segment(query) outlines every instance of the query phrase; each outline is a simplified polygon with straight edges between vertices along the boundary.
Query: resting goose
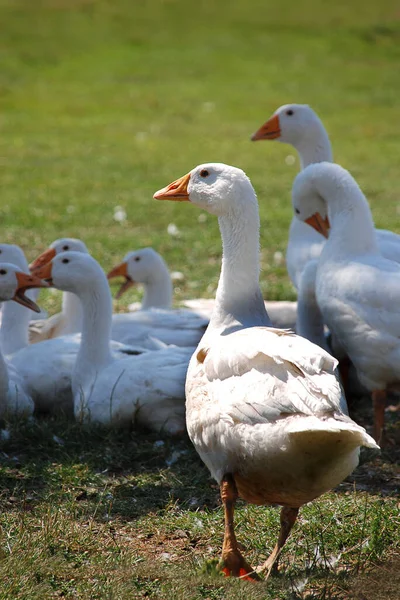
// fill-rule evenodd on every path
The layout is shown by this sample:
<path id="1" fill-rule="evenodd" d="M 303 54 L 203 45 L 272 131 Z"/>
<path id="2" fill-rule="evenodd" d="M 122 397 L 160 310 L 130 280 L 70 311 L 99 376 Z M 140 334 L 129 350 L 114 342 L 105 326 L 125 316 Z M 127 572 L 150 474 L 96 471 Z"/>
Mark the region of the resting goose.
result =
<path id="1" fill-rule="evenodd" d="M 144 288 L 144 294 L 140 309 L 144 310 L 152 308 L 170 309 L 172 305 L 173 290 L 171 277 L 167 266 L 160 254 L 156 252 L 153 248 L 147 247 L 127 253 L 122 262 L 116 266 L 108 273 L 107 278 L 112 279 L 116 277 L 123 277 L 125 281 L 120 287 L 115 297 L 118 299 L 131 287 L 137 283 L 142 284 Z"/>
<path id="2" fill-rule="evenodd" d="M 29 345 L 28 330 L 29 323 L 34 316 L 41 312 L 35 304 L 35 312 L 15 302 L 5 302 L 2 308 L 2 316 L 0 332 L 0 343 L 2 351 L 6 355 L 11 354 Z M 8 244 L 0 244 L 0 260 L 15 265 L 23 272 L 28 273 L 29 269 L 27 260 L 23 251 L 19 246 Z M 39 288 L 31 289 L 27 292 L 27 297 L 34 301 L 38 294 Z"/>
<path id="3" fill-rule="evenodd" d="M 63 413 L 68 415 L 73 413 L 73 400 L 71 386 L 71 376 L 80 347 L 81 339 L 81 334 L 70 334 L 60 336 L 23 347 L 9 356 L 10 362 L 23 378 L 24 384 L 35 404 L 35 411 L 41 413 Z M 116 359 L 125 358 L 130 355 L 145 352 L 149 346 L 159 348 L 160 343 L 151 341 L 145 335 L 142 339 L 143 343 L 129 346 L 115 341 L 111 342 L 112 355 Z M 26 340 L 27 336 L 29 318 L 23 321 L 22 316 L 19 322 L 14 324 L 13 333 Z M 76 306 L 81 314 L 82 312 L 79 298 L 72 299 L 73 294 L 68 292 L 68 307 Z M 111 303 L 110 291 L 107 286 L 105 293 Z M 34 264 L 35 275 L 40 270 L 40 266 Z M 51 251 L 51 256 L 62 255 Z M 43 266 L 46 262 L 46 258 L 40 260 Z M 82 255 L 89 255 L 81 250 Z"/>
<path id="4" fill-rule="evenodd" d="M 29 416 L 33 414 L 34 404 L 18 371 L 5 359 L 0 349 L 0 418 L 9 417 L 15 415 Z M 29 314 L 31 310 L 40 312 L 39 308 L 29 297 L 25 295 L 25 291 L 34 287 L 47 287 L 47 284 L 36 277 L 23 272 L 14 264 L 1 262 L 0 267 L 0 302 L 13 301 L 23 306 L 25 311 Z"/>
<path id="5" fill-rule="evenodd" d="M 222 552 L 222 565 L 224 574 L 252 578 L 257 576 L 240 553 L 234 532 L 233 517 L 235 501 L 238 496 L 254 504 L 282 504 L 280 535 L 272 554 L 260 570 L 266 570 L 268 575 L 276 561 L 295 521 L 300 507 L 340 483 L 358 464 L 359 446 L 377 447 L 372 438 L 346 415 L 346 404 L 334 374 L 336 360 L 319 347 L 291 332 L 272 328 L 259 287 L 259 216 L 256 196 L 249 180 L 242 170 L 222 164 L 211 163 L 198 166 L 186 175 L 156 193 L 153 197 L 160 200 L 188 201 L 218 217 L 223 243 L 223 259 L 215 306 L 210 323 L 189 364 L 186 386 L 186 422 L 189 435 L 196 449 L 220 487 L 225 516 L 225 534 Z"/>
<path id="6" fill-rule="evenodd" d="M 120 276 L 125 279 L 117 293 L 116 298 L 120 298 L 124 292 L 137 282 L 143 284 L 145 291 L 141 309 L 160 308 L 170 309 L 172 305 L 172 280 L 167 265 L 160 255 L 151 248 L 145 248 L 127 254 L 122 262 L 112 269 L 108 274 L 108 280 Z M 275 327 L 294 328 L 296 321 L 296 302 L 264 302 Z M 214 306 L 214 299 L 203 299 L 199 298 L 184 301 L 183 306 L 189 309 L 208 321 L 211 316 Z M 182 317 L 187 313 L 181 310 Z"/>
<path id="7" fill-rule="evenodd" d="M 308 105 L 294 104 L 288 104 L 280 107 L 275 112 L 252 136 L 252 141 L 263 140 L 276 140 L 283 143 L 291 144 L 299 154 L 301 170 L 311 164 L 325 161 L 332 162 L 332 152 L 330 140 L 322 122 L 314 111 Z M 323 236 L 297 219 L 293 217 L 290 227 L 286 258 L 288 274 L 297 290 L 300 285 L 300 281 L 305 265 L 311 260 L 318 258 L 321 253 L 324 243 Z M 390 231 L 377 229 L 379 248 L 385 257 L 400 263 L 400 236 Z"/>
<path id="8" fill-rule="evenodd" d="M 379 442 L 383 430 L 386 390 L 391 385 L 400 383 L 400 317 L 398 309 L 400 294 L 400 265 L 382 256 L 368 203 L 356 182 L 348 172 L 337 164 L 329 163 L 320 163 L 309 166 L 296 177 L 293 187 L 293 205 L 296 216 L 325 235 L 329 235 L 319 260 L 316 279 L 316 298 L 325 322 L 343 347 L 356 368 L 359 380 L 372 393 L 374 405 L 374 437 Z"/>
<path id="9" fill-rule="evenodd" d="M 146 310 L 142 310 L 132 313 L 114 314 L 112 318 L 111 339 L 124 344 L 138 346 L 151 350 L 157 350 L 167 345 L 172 344 L 180 346 L 195 346 L 201 337 L 208 323 L 205 319 L 189 311 L 153 308 Z M 65 238 L 53 243 L 51 248 L 38 257 L 31 266 L 32 272 L 36 272 L 40 267 L 46 264 L 54 257 L 64 252 L 67 245 L 75 251 L 87 254 L 86 246 L 79 240 L 74 240 L 70 238 Z M 63 328 L 81 331 L 82 323 L 82 310 L 79 298 L 72 300 L 73 294 L 63 295 L 63 298 L 67 297 L 69 310 L 61 313 Z"/>
<path id="10" fill-rule="evenodd" d="M 29 330 L 29 335 L 30 343 L 36 343 L 41 341 L 58 337 L 62 335 L 72 334 L 80 332 L 82 327 L 82 311 L 79 298 L 74 294 L 66 292 L 62 296 L 62 307 L 61 312 L 55 314 L 46 319 L 38 320 L 31 324 Z M 69 250 L 88 254 L 88 250 L 83 241 L 73 238 L 61 238 L 53 242 L 46 251 L 45 251 L 31 263 L 30 268 L 32 274 L 43 265 L 48 263 L 56 255 Z"/>
<path id="11" fill-rule="evenodd" d="M 185 428 L 184 411 L 184 389 L 187 366 L 194 348 L 169 348 L 119 360 L 113 358 L 110 347 L 110 337 L 112 321 L 112 302 L 106 277 L 100 266 L 90 255 L 69 251 L 54 257 L 51 262 L 37 270 L 36 274 L 58 289 L 78 294 L 81 302 L 83 314 L 82 338 L 72 377 L 72 386 L 75 418 L 79 421 L 121 426 L 136 423 L 156 431 L 163 431 L 174 434 L 183 432 Z"/>

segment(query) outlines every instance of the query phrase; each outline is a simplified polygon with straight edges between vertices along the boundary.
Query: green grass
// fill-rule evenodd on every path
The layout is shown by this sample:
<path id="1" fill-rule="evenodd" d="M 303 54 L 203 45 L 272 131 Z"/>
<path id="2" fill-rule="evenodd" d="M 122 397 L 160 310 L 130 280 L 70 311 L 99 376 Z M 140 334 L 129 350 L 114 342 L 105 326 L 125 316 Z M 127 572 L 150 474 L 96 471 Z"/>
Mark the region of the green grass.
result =
<path id="1" fill-rule="evenodd" d="M 163 254 L 172 270 L 182 271 L 185 277 L 175 290 L 176 301 L 189 297 L 213 296 L 218 278 L 221 249 L 217 222 L 209 215 L 202 221 L 192 206 L 153 202 L 152 193 L 203 161 L 220 161 L 240 166 L 248 173 L 259 196 L 262 227 L 262 290 L 269 300 L 295 297 L 284 267 L 273 258 L 276 252 L 284 253 L 291 214 L 290 188 L 298 167 L 284 162 L 293 149 L 275 142 L 252 144 L 248 137 L 281 103 L 307 102 L 317 110 L 329 132 L 337 161 L 352 171 L 369 198 L 377 226 L 399 230 L 400 97 L 400 13 L 397 0 L 330 3 L 314 0 L 275 2 L 268 0 L 142 0 L 0 0 L 1 41 L 0 100 L 1 219 L 3 242 L 20 243 L 31 260 L 55 238 L 68 235 L 82 238 L 107 270 L 129 250 L 150 244 Z M 1 443 L 0 599 L 82 598 L 233 599 L 398 598 L 399 581 L 398 454 L 359 468 L 356 478 L 304 509 L 283 556 L 283 574 L 259 586 L 224 579 L 214 570 L 223 534 L 217 490 L 188 442 L 155 444 L 157 437 L 81 430 L 78 425 L 44 421 L 27 427 L 15 426 L 10 441 Z M 238 535 L 252 564 L 259 564 L 273 547 L 278 527 L 278 510 L 240 505 L 237 512 Z M 59 308 L 59 297 L 48 292 L 42 302 L 51 312 Z M 114 220 L 114 207 L 123 206 L 128 218 L 122 225 Z M 167 234 L 168 223 L 176 223 L 180 237 Z M 176 451 L 184 451 L 169 468 L 165 461 Z M 118 307 L 138 298 L 139 291 L 133 291 Z M 329 556 L 338 560 L 327 568 Z"/>
<path id="2" fill-rule="evenodd" d="M 369 573 L 383 584 L 373 597 L 377 600 L 398 597 L 389 593 L 398 591 L 399 521 L 395 469 L 380 461 L 360 467 L 356 478 L 351 478 L 332 493 L 305 507 L 283 553 L 281 575 L 259 585 L 227 580 L 217 572 L 216 567 L 222 535 L 222 519 L 217 487 L 187 441 L 160 440 L 157 435 L 112 433 L 52 421 L 12 428 L 11 440 L 2 444 L 1 464 L 0 571 L 0 598 L 157 598 L 265 599 L 290 598 L 348 598 L 354 582 L 367 594 Z M 277 537 L 279 517 L 278 509 L 254 507 L 240 503 L 236 512 L 237 534 L 250 561 L 258 565 L 271 551 Z"/>

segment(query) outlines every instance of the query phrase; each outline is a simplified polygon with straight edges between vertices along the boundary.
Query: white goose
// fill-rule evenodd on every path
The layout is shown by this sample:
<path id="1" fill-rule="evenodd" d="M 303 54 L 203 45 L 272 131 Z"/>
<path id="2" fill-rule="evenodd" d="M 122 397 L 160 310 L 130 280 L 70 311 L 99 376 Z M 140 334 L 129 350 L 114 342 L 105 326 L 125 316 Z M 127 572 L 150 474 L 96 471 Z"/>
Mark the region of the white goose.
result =
<path id="1" fill-rule="evenodd" d="M 181 309 L 175 310 L 155 308 L 130 313 L 114 314 L 112 318 L 111 338 L 124 344 L 138 346 L 151 350 L 157 350 L 168 344 L 174 344 L 180 346 L 195 346 L 200 339 L 208 323 L 206 319 L 189 311 Z M 46 264 L 55 256 L 64 252 L 67 245 L 75 251 L 87 254 L 86 246 L 79 240 L 65 238 L 56 242 L 32 263 L 31 270 L 35 273 L 42 265 Z M 72 300 L 73 294 L 63 295 L 63 299 L 67 296 L 69 309 L 60 313 L 64 329 L 69 329 L 81 331 L 82 323 L 82 310 L 79 298 Z M 31 330 L 36 327 L 31 326 Z M 81 244 L 80 248 L 77 243 Z"/>
<path id="2" fill-rule="evenodd" d="M 25 387 L 34 401 L 36 411 L 40 413 L 62 413 L 69 415 L 73 413 L 73 399 L 71 385 L 71 376 L 80 347 L 81 339 L 81 334 L 70 334 L 60 336 L 23 347 L 9 356 L 10 362 L 23 378 Z M 148 340 L 146 336 L 142 336 L 143 345 L 128 346 L 115 341 L 111 341 L 111 350 L 115 359 L 125 358 L 129 355 L 145 352 L 149 346 L 159 348 L 159 343 Z M 28 334 L 29 317 L 24 319 L 22 314 L 18 322 L 13 323 L 12 336 L 26 342 Z M 71 308 L 72 318 L 76 316 L 73 307 L 77 309 L 82 319 L 82 310 L 79 298 L 73 299 L 73 294 L 68 291 L 67 300 L 64 304 L 68 309 L 62 319 L 66 316 L 67 321 L 64 325 L 68 331 L 68 317 Z M 108 288 L 105 293 L 111 303 L 110 292 Z M 35 264 L 35 274 L 39 271 L 41 267 Z M 46 263 L 46 257 L 41 259 L 41 264 Z M 81 249 L 82 255 L 90 256 Z M 55 255 L 55 251 L 50 253 L 51 257 Z"/>
<path id="3" fill-rule="evenodd" d="M 82 310 L 79 298 L 74 294 L 66 292 L 62 294 L 62 307 L 61 312 L 55 314 L 46 319 L 38 320 L 31 324 L 29 330 L 29 339 L 30 343 L 36 343 L 41 341 L 58 337 L 62 335 L 72 334 L 81 332 L 82 326 Z M 30 266 L 32 274 L 43 265 L 48 263 L 54 257 L 59 253 L 71 250 L 88 254 L 88 250 L 83 241 L 73 238 L 61 238 L 53 242 L 46 251 L 41 254 Z"/>
<path id="4" fill-rule="evenodd" d="M 374 405 L 374 434 L 376 440 L 380 440 L 384 424 L 386 389 L 392 385 L 400 383 L 400 317 L 398 306 L 400 295 L 400 264 L 385 258 L 380 251 L 370 210 L 364 195 L 351 175 L 339 165 L 328 163 L 319 163 L 308 167 L 296 177 L 293 187 L 293 206 L 297 217 L 327 235 L 330 222 L 329 237 L 319 260 L 316 281 L 316 291 L 317 301 L 325 322 L 348 354 L 356 369 L 361 383 L 372 393 Z"/>
<path id="5" fill-rule="evenodd" d="M 371 437 L 345 414 L 345 401 L 333 372 L 337 362 L 327 352 L 301 337 L 286 331 L 271 328 L 259 286 L 259 216 L 256 196 L 249 180 L 241 170 L 221 164 L 212 163 L 198 166 L 188 174 L 155 194 L 155 199 L 189 201 L 218 217 L 223 243 L 223 260 L 215 307 L 209 326 L 190 362 L 186 386 L 187 429 L 190 437 L 201 457 L 220 486 L 225 515 L 225 534 L 222 555 L 223 570 L 228 575 L 256 577 L 239 550 L 234 532 L 233 515 L 237 495 L 254 504 L 282 504 L 280 534 L 273 552 L 262 568 L 269 574 L 294 524 L 300 506 L 312 500 L 341 482 L 358 464 L 359 446 L 377 447 Z"/>
<path id="6" fill-rule="evenodd" d="M 252 141 L 263 140 L 275 140 L 292 145 L 298 151 L 301 170 L 311 164 L 325 161 L 332 162 L 332 152 L 330 140 L 322 122 L 317 115 L 308 105 L 294 104 L 280 106 L 275 112 L 252 136 Z M 321 234 L 309 227 L 297 219 L 293 218 L 290 227 L 286 258 L 288 273 L 293 284 L 298 289 L 300 285 L 300 281 L 305 265 L 311 260 L 318 258 L 321 253 L 325 241 Z M 385 257 L 400 263 L 400 236 L 390 231 L 377 229 L 379 248 Z"/>
<path id="7" fill-rule="evenodd" d="M 173 289 L 171 277 L 167 265 L 161 255 L 152 248 L 148 247 L 127 253 L 122 262 L 112 269 L 107 275 L 108 279 L 112 279 L 116 277 L 122 277 L 126 280 L 120 287 L 116 295 L 117 299 L 121 297 L 128 289 L 137 283 L 142 284 L 144 288 L 144 294 L 140 309 L 145 310 L 152 308 L 171 309 L 172 307 Z"/>
<path id="8" fill-rule="evenodd" d="M 0 343 L 2 351 L 6 355 L 11 354 L 23 348 L 29 344 L 28 333 L 28 327 L 31 319 L 40 312 L 35 304 L 35 312 L 15 302 L 5 302 L 2 308 L 2 316 L 0 332 Z M 19 246 L 8 244 L 0 244 L 0 258 L 2 262 L 10 263 L 16 266 L 23 272 L 28 273 L 29 269 L 27 260 L 23 251 Z M 27 293 L 27 297 L 34 302 L 40 289 L 36 289 L 30 289 Z"/>
<path id="9" fill-rule="evenodd" d="M 24 382 L 17 369 L 7 361 L 5 359 L 0 349 L 0 418 L 16 415 L 29 416 L 33 414 L 34 404 L 32 399 L 24 384 Z M 31 310 L 40 312 L 39 308 L 29 297 L 25 295 L 25 291 L 34 287 L 47 287 L 47 284 L 36 277 L 23 272 L 14 264 L 1 262 L 0 267 L 0 301 L 4 302 L 13 300 L 17 303 L 25 307 L 24 310 L 29 314 Z"/>
<path id="10" fill-rule="evenodd" d="M 172 305 L 172 297 L 173 287 L 170 273 L 164 260 L 153 248 L 145 248 L 128 253 L 122 262 L 112 269 L 106 276 L 110 279 L 120 276 L 125 279 L 117 293 L 116 298 L 120 298 L 124 292 L 137 282 L 144 285 L 144 296 L 141 309 L 160 308 L 170 309 Z M 295 328 L 296 314 L 297 304 L 293 302 L 270 302 L 266 301 L 265 305 L 270 315 L 274 326 L 285 328 Z M 213 311 L 215 300 L 198 298 L 184 301 L 183 306 L 189 309 L 208 321 Z M 186 312 L 181 310 L 182 319 Z"/>
<path id="11" fill-rule="evenodd" d="M 136 423 L 154 430 L 176 434 L 185 430 L 184 410 L 184 391 L 187 366 L 194 348 L 169 348 L 119 360 L 113 358 L 110 347 L 110 338 L 112 315 L 112 304 L 107 279 L 99 264 L 89 255 L 76 252 L 64 252 L 36 271 L 38 276 L 47 280 L 58 289 L 75 293 L 79 296 L 83 311 L 82 339 L 72 376 L 75 419 L 85 422 L 96 422 L 108 425 L 126 425 Z"/>

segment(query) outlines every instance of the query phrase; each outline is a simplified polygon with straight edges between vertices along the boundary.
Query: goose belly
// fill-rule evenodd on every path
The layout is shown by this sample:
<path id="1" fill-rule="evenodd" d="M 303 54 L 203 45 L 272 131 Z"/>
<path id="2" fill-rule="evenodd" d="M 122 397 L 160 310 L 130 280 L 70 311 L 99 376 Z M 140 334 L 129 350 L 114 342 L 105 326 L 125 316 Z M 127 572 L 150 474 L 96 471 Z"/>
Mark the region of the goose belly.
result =
<path id="1" fill-rule="evenodd" d="M 247 425 L 243 424 L 231 426 L 221 421 L 205 428 L 193 427 L 193 422 L 188 423 L 189 434 L 200 456 L 207 466 L 215 479 L 219 482 L 226 473 L 231 473 L 234 477 L 240 497 L 251 503 L 262 505 L 275 504 L 297 507 L 314 499 L 337 485 L 352 472 L 358 463 L 360 439 L 353 431 L 332 427 L 331 431 L 328 420 L 326 428 L 319 427 L 317 417 L 295 417 L 268 424 Z M 302 419 L 301 431 L 291 432 L 291 425 L 288 421 L 294 421 Z"/>

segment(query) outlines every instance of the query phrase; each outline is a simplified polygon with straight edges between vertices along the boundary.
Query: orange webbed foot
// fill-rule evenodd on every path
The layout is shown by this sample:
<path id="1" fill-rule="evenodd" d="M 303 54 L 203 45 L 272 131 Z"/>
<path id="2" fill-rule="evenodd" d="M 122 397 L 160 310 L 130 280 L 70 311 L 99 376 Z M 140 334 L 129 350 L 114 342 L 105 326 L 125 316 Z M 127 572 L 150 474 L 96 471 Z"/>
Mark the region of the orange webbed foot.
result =
<path id="1" fill-rule="evenodd" d="M 238 552 L 233 552 L 225 555 L 221 562 L 221 570 L 225 576 L 230 577 L 237 577 L 245 580 L 254 582 L 256 581 L 260 581 L 260 577 L 245 560 L 243 556 Z"/>

